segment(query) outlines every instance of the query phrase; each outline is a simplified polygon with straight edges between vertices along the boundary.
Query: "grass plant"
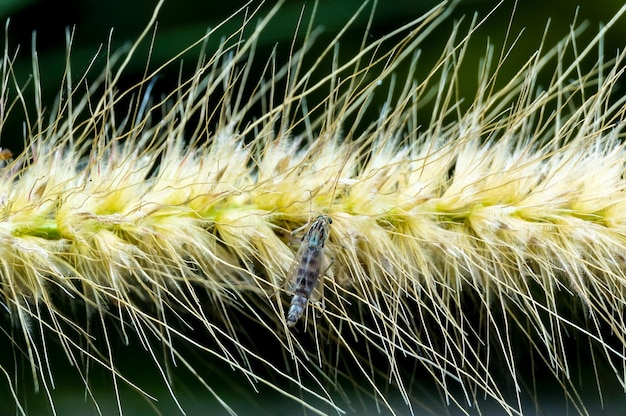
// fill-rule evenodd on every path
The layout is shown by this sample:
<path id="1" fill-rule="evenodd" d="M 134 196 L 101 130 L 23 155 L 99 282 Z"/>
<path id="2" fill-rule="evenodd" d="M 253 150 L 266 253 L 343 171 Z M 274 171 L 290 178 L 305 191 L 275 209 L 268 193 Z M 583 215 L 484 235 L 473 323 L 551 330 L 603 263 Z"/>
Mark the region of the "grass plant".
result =
<path id="1" fill-rule="evenodd" d="M 228 413 L 240 413 L 236 400 L 221 395 L 216 367 L 225 368 L 237 394 L 253 402 L 280 395 L 308 413 L 351 413 L 372 406 L 382 413 L 460 412 L 520 414 L 539 410 L 543 378 L 552 380 L 572 413 L 589 413 L 588 391 L 603 404 L 607 384 L 626 389 L 626 350 L 624 306 L 626 298 L 625 98 L 614 93 L 624 74 L 624 51 L 608 56 L 601 41 L 626 8 L 605 25 L 590 44 L 576 44 L 581 25 L 554 47 L 542 43 L 513 76 L 502 79 L 499 71 L 515 48 L 515 37 L 501 51 L 486 43 L 474 97 L 458 96 L 459 73 L 482 16 L 456 23 L 438 61 L 422 76 L 419 57 L 435 27 L 448 19 L 450 7 L 444 4 L 384 36 L 373 38 L 365 27 L 360 51 L 341 51 L 342 31 L 318 56 L 308 54 L 317 32 L 312 22 L 299 21 L 288 61 L 255 55 L 255 45 L 279 5 L 263 17 L 245 9 L 232 18 L 242 20 L 241 29 L 222 41 L 220 50 L 200 52 L 194 73 L 162 97 L 150 92 L 164 67 L 147 67 L 142 81 L 121 89 L 119 79 L 140 45 L 150 42 L 159 8 L 140 39 L 127 50 L 108 53 L 106 71 L 94 79 L 68 71 L 55 105 L 48 109 L 37 95 L 40 69 L 34 54 L 33 96 L 16 82 L 8 43 L 2 60 L 1 121 L 23 108 L 25 151 L 4 157 L 0 186 L 0 297 L 4 319 L 0 328 L 11 349 L 0 370 L 17 414 L 28 414 L 27 391 L 36 390 L 56 415 L 59 378 L 76 377 L 84 387 L 84 399 L 96 413 L 108 413 L 101 401 L 115 399 L 117 413 L 124 413 L 129 388 L 161 412 L 160 403 L 171 401 L 181 414 L 187 412 L 180 374 L 185 373 Z M 295 328 L 287 328 L 285 317 L 290 298 L 282 286 L 306 226 L 320 213 L 332 218 L 326 253 L 323 302 L 310 305 Z M 166 393 L 161 398 L 127 372 L 127 351 L 138 351 Z M 102 397 L 94 387 L 94 374 L 104 374 L 112 394 Z M 548 85 L 539 85 L 538 73 L 554 73 Z M 592 57 L 597 64 L 583 71 L 581 62 Z M 372 99 L 383 95 L 385 105 L 373 108 Z M 261 74 L 249 69 L 258 61 L 265 63 Z M 419 397 L 421 389 L 433 394 L 429 401 Z"/>

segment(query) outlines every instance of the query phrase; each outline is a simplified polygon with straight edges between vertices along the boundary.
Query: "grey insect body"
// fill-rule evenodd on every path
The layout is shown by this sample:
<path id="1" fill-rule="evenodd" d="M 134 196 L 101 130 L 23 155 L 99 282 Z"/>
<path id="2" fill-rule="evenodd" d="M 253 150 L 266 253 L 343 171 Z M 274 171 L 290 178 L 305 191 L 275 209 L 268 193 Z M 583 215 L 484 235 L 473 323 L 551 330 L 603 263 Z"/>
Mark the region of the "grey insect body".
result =
<path id="1" fill-rule="evenodd" d="M 296 256 L 296 262 L 289 275 L 289 291 L 293 293 L 293 296 L 287 316 L 286 321 L 288 327 L 293 327 L 303 314 L 308 302 L 312 297 L 313 291 L 317 285 L 323 285 L 323 279 L 319 278 L 323 271 L 324 257 L 324 246 L 329 234 L 332 219 L 325 215 L 319 215 L 303 237 L 300 247 Z M 317 293 L 321 293 L 321 288 L 318 288 Z"/>

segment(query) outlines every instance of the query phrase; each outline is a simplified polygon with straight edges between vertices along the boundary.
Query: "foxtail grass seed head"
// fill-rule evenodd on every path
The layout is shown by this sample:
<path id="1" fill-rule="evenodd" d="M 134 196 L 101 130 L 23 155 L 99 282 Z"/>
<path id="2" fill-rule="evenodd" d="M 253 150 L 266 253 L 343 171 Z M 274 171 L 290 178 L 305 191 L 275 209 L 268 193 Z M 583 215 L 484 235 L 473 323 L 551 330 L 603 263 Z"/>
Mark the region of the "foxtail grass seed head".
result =
<path id="1" fill-rule="evenodd" d="M 299 22 L 307 36 L 295 38 L 288 62 L 282 67 L 277 56 L 258 57 L 254 47 L 279 6 L 264 16 L 242 12 L 240 29 L 222 41 L 218 50 L 201 52 L 193 75 L 164 97 L 152 96 L 151 87 L 161 70 L 149 70 L 136 86 L 122 89 L 118 80 L 154 24 L 160 3 L 143 36 L 130 49 L 109 55 L 106 71 L 99 78 L 75 78 L 69 70 L 56 106 L 46 110 L 36 93 L 33 103 L 12 72 L 13 55 L 6 45 L 2 63 L 2 124 L 10 111 L 26 108 L 24 152 L 0 151 L 0 295 L 3 337 L 9 343 L 0 367 L 5 397 L 25 416 L 36 401 L 47 401 L 52 414 L 65 414 L 58 393 L 71 378 L 83 385 L 80 401 L 98 414 L 126 413 L 130 397 L 140 396 L 158 413 L 189 412 L 190 387 L 231 414 L 242 412 L 241 396 L 252 405 L 281 395 L 295 413 L 342 414 L 373 408 L 382 413 L 453 412 L 519 414 L 541 408 L 541 381 L 553 379 L 567 408 L 576 413 L 589 413 L 588 396 L 608 405 L 607 392 L 626 388 L 625 325 L 626 284 L 625 97 L 613 94 L 625 68 L 623 50 L 608 59 L 601 48 L 603 36 L 624 12 L 624 7 L 589 44 L 577 45 L 578 27 L 552 49 L 544 43 L 512 77 L 502 80 L 498 73 L 511 50 L 505 46 L 497 59 L 492 45 L 486 46 L 474 98 L 456 95 L 462 63 L 480 20 L 455 24 L 439 59 L 424 76 L 419 58 L 435 26 L 449 19 L 450 8 L 443 4 L 391 33 L 374 39 L 365 28 L 360 50 L 341 54 L 341 33 L 317 56 L 308 53 L 315 37 L 314 23 Z M 134 377 L 127 363 L 130 350 L 135 364 L 145 360 L 145 377 Z M 538 85 L 538 73 L 554 73 L 548 85 Z M 249 67 L 265 60 L 264 73 L 254 76 Z M 580 61 L 596 55 L 596 65 L 584 71 Z M 385 97 L 384 105 L 374 108 L 373 96 Z M 40 83 L 36 58 L 32 83 Z"/>

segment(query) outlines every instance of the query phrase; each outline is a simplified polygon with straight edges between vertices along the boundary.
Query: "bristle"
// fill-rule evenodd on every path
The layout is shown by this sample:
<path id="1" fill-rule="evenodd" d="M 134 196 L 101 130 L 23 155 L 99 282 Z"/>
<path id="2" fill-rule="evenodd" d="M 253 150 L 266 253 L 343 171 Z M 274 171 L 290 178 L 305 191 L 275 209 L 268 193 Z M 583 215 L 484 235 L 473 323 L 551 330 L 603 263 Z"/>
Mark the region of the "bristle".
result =
<path id="1" fill-rule="evenodd" d="M 3 220 L 0 224 L 0 299 L 17 330 L 5 330 L 15 348 L 15 369 L 3 368 L 20 413 L 25 413 L 16 394 L 22 372 L 32 372 L 34 382 L 44 387 L 53 412 L 55 379 L 48 356 L 49 343 L 58 344 L 77 373 L 96 409 L 101 412 L 87 376 L 92 365 L 102 366 L 110 375 L 119 413 L 123 410 L 121 384 L 127 384 L 151 401 L 151 394 L 116 367 L 125 344 L 139 343 L 180 411 L 186 411 L 173 386 L 177 367 L 185 368 L 230 413 L 232 404 L 213 390 L 211 374 L 194 359 L 216 360 L 236 371 L 242 385 L 264 385 L 316 413 L 351 411 L 356 407 L 341 393 L 348 386 L 391 413 L 417 412 L 413 378 L 425 374 L 445 403 L 468 413 L 488 402 L 509 414 L 522 414 L 533 391 L 524 375 L 531 359 L 546 367 L 576 411 L 586 412 L 579 382 L 573 377 L 570 339 L 575 339 L 596 361 L 614 371 L 615 383 L 625 388 L 626 367 L 623 306 L 626 302 L 626 232 L 623 127 L 625 99 L 612 94 L 624 70 L 624 53 L 582 75 L 576 63 L 557 62 L 559 76 L 543 89 L 536 86 L 536 75 L 553 61 L 534 57 L 500 90 L 487 62 L 481 69 L 481 88 L 474 101 L 462 112 L 452 90 L 474 25 L 465 37 L 452 38 L 431 73 L 420 82 L 412 71 L 396 89 L 394 72 L 401 63 L 414 68 L 422 36 L 446 18 L 446 9 L 439 7 L 393 34 L 368 43 L 346 63 L 333 59 L 333 66 L 319 84 L 307 84 L 322 60 L 305 71 L 296 58 L 270 79 L 255 80 L 243 68 L 263 24 L 247 38 L 203 59 L 195 75 L 158 105 L 129 110 L 140 118 L 118 113 L 114 67 L 83 96 L 74 91 L 74 105 L 61 108 L 51 124 L 38 130 L 33 124 L 25 152 L 5 161 L 0 186 Z M 298 248 L 297 232 L 320 214 L 332 221 L 326 247 L 324 304 L 307 304 L 297 325 L 285 321 L 289 298 L 282 288 Z M 419 127 L 415 120 L 431 87 L 437 89 L 431 125 Z M 361 117 L 373 93 L 389 96 L 377 120 L 367 123 Z M 277 101 L 271 85 L 288 76 L 292 87 Z M 306 102 L 320 88 L 329 92 L 321 103 Z M 238 99 L 245 86 L 255 91 L 249 102 Z M 265 113 L 254 118 L 252 107 L 263 102 Z M 122 95 L 142 92 L 149 78 Z M 377 87 L 383 80 L 393 86 L 388 94 Z M 390 388 L 400 396 L 400 405 L 391 399 Z M 573 34 L 557 50 L 575 39 Z"/>

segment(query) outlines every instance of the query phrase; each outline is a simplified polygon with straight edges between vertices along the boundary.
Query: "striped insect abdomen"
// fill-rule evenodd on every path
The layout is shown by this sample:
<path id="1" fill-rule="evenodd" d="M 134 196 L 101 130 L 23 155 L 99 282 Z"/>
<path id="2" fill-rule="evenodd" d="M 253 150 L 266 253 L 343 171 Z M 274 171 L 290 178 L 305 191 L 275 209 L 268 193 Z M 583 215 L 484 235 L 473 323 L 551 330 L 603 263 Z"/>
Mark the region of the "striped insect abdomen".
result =
<path id="1" fill-rule="evenodd" d="M 294 326 L 297 321 L 302 315 L 310 297 L 313 289 L 317 283 L 321 272 L 321 267 L 323 259 L 321 250 L 307 248 L 300 261 L 296 272 L 297 276 L 296 285 L 287 318 L 287 325 L 290 327 Z"/>

